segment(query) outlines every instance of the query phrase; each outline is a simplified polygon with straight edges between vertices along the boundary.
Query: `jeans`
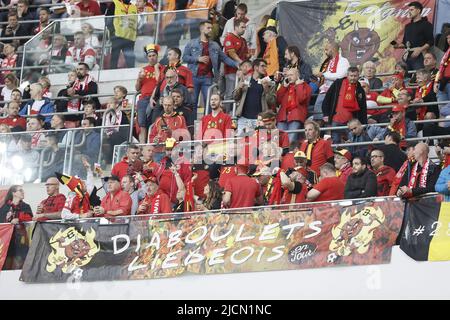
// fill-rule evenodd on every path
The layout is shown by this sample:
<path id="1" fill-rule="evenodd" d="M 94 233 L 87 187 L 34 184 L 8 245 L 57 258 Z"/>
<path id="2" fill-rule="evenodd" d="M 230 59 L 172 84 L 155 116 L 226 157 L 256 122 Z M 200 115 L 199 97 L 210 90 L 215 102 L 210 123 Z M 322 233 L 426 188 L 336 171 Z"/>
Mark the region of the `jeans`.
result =
<path id="1" fill-rule="evenodd" d="M 198 99 L 199 99 L 200 91 L 201 91 L 203 98 L 203 106 L 206 106 L 207 101 L 206 100 L 209 87 L 212 85 L 212 78 L 203 76 L 195 76 L 193 77 L 194 87 L 194 115 L 197 115 Z"/>
<path id="2" fill-rule="evenodd" d="M 235 88 L 236 74 L 228 74 L 226 75 L 225 76 L 225 81 L 226 85 L 225 92 L 225 100 L 232 100 L 233 98 L 233 92 Z M 225 105 L 224 103 L 225 111 L 225 112 L 229 113 L 231 111 L 232 107 L 232 103 L 226 103 Z"/>
<path id="3" fill-rule="evenodd" d="M 317 97 L 317 99 L 314 106 L 314 110 L 313 119 L 316 120 L 321 120 L 323 119 L 322 104 L 324 100 L 326 93 L 320 93 Z"/>
<path id="4" fill-rule="evenodd" d="M 332 140 L 334 144 L 342 143 L 341 142 L 341 138 L 343 133 L 344 134 L 346 130 L 345 129 L 343 130 L 332 130 L 331 133 Z M 333 121 L 332 122 L 331 126 L 334 127 L 341 126 L 345 126 L 348 124 L 344 123 L 340 123 Z"/>
<path id="5" fill-rule="evenodd" d="M 246 132 L 252 131 L 256 126 L 257 120 L 255 119 L 250 119 L 243 117 L 239 117 L 237 123 L 237 135 L 239 135 L 244 132 L 244 128 Z"/>
<path id="6" fill-rule="evenodd" d="M 437 100 L 438 102 L 443 101 L 450 101 L 450 82 L 444 87 L 444 91 L 438 90 L 437 96 Z M 446 103 L 446 104 L 439 105 L 439 109 L 441 117 L 444 118 L 450 117 L 450 103 Z M 443 126 L 446 127 L 450 127 L 450 122 L 443 122 Z"/>
<path id="7" fill-rule="evenodd" d="M 110 69 L 118 69 L 118 62 L 121 50 L 123 53 L 125 57 L 127 68 L 134 68 L 135 64 L 134 46 L 135 42 L 127 39 L 116 37 L 115 36 L 111 38 L 112 45 L 111 62 Z"/>
<path id="8" fill-rule="evenodd" d="M 289 122 L 279 122 L 277 125 L 278 129 L 284 131 L 301 129 L 303 126 L 302 122 L 298 121 L 291 121 Z M 299 134 L 298 132 L 293 132 L 295 133 L 288 133 L 289 138 L 289 142 L 292 143 L 294 141 L 296 141 Z"/>

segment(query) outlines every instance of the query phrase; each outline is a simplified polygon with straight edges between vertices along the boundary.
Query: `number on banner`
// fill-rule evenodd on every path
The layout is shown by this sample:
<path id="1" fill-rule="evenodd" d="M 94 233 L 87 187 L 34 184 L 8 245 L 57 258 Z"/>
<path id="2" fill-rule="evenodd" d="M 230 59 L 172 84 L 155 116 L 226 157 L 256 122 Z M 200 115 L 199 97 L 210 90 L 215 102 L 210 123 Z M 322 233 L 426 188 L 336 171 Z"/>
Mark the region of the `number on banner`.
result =
<path id="1" fill-rule="evenodd" d="M 431 229 L 434 229 L 436 225 L 436 229 L 431 232 L 429 236 L 433 236 L 438 232 L 441 227 L 442 223 L 438 221 L 436 221 L 432 224 Z"/>

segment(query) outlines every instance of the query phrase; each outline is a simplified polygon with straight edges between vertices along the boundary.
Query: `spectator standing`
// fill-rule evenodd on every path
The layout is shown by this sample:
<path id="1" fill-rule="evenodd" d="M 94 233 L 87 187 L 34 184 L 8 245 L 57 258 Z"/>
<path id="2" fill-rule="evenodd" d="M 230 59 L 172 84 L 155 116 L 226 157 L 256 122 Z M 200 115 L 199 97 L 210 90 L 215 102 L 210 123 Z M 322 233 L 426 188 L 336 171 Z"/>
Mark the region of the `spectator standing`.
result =
<path id="1" fill-rule="evenodd" d="M 222 110 L 221 99 L 220 95 L 216 93 L 211 95 L 210 100 L 211 113 L 206 115 L 202 117 L 202 128 L 201 126 L 202 134 L 202 139 L 223 139 L 227 138 L 227 130 L 232 130 L 232 121 L 231 117 Z"/>
<path id="2" fill-rule="evenodd" d="M 81 27 L 81 31 L 83 32 L 85 41 L 85 45 L 91 47 L 95 50 L 99 49 L 100 43 L 98 39 L 98 38 L 94 33 L 94 27 L 89 23 L 83 23 Z"/>
<path id="3" fill-rule="evenodd" d="M 334 159 L 334 155 L 333 151 L 331 147 L 331 141 L 320 138 L 320 127 L 317 122 L 307 120 L 305 123 L 305 133 L 306 139 L 302 143 L 299 150 L 306 154 L 309 168 L 316 172 L 318 176 L 320 173 L 320 168 L 327 162 L 333 163 Z"/>
<path id="4" fill-rule="evenodd" d="M 147 129 L 151 122 L 153 110 L 157 104 L 151 98 L 163 74 L 164 67 L 158 63 L 158 54 L 160 49 L 159 45 L 149 44 L 144 48 L 148 61 L 148 65 L 141 69 L 135 86 L 136 90 L 141 92 L 137 105 L 138 124 L 140 129 L 139 138 L 140 143 L 145 143 L 148 135 Z"/>
<path id="5" fill-rule="evenodd" d="M 233 67 L 238 67 L 238 64 L 227 56 L 225 54 L 220 48 L 218 44 L 210 39 L 212 32 L 212 25 L 210 21 L 204 21 L 200 23 L 200 37 L 192 40 L 185 47 L 183 55 L 183 60 L 188 64 L 188 68 L 192 71 L 194 84 L 194 113 L 195 115 L 199 96 L 201 91 L 203 98 L 203 105 L 206 105 L 207 91 L 212 84 L 214 79 L 218 79 L 220 70 L 220 62 L 223 62 L 227 65 Z"/>
<path id="6" fill-rule="evenodd" d="M 323 118 L 324 121 L 329 123 L 332 127 L 339 126 L 345 126 L 351 119 L 356 118 L 362 123 L 367 124 L 367 109 L 365 92 L 358 81 L 359 75 L 359 70 L 355 67 L 350 67 L 348 70 L 348 76 L 342 79 L 336 79 L 330 87 L 326 94 L 322 104 Z M 341 139 L 342 131 L 338 130 L 332 130 L 332 138 L 334 143 L 341 143 Z"/>
<path id="7" fill-rule="evenodd" d="M 261 59 L 255 59 L 253 62 L 253 74 L 249 81 L 241 80 L 238 85 L 234 93 L 234 99 L 238 104 L 236 111 L 236 115 L 238 118 L 238 134 L 243 132 L 244 128 L 253 129 L 256 127 L 256 120 L 259 113 L 267 111 L 276 103 L 275 84 L 266 77 L 267 63 Z"/>
<path id="8" fill-rule="evenodd" d="M 295 130 L 303 128 L 304 123 L 308 112 L 308 106 L 312 93 L 310 87 L 305 80 L 299 78 L 299 70 L 296 68 L 292 68 L 286 73 L 286 77 L 277 92 L 277 103 L 281 106 L 277 113 L 278 128 L 282 130 Z M 292 142 L 296 140 L 299 134 L 295 132 L 293 133 L 289 133 L 289 141 Z"/>
<path id="9" fill-rule="evenodd" d="M 325 46 L 325 50 L 326 58 L 320 67 L 320 71 L 314 74 L 316 77 L 320 78 L 319 86 L 319 94 L 316 100 L 314 107 L 314 112 L 313 119 L 318 120 L 322 120 L 323 118 L 322 107 L 325 96 L 328 90 L 331 86 L 334 81 L 345 77 L 350 66 L 348 60 L 341 55 L 339 51 L 339 45 L 334 42 L 332 43 L 327 43 Z"/>
<path id="10" fill-rule="evenodd" d="M 299 79 L 303 80 L 309 84 L 311 80 L 312 74 L 312 70 L 309 64 L 306 63 L 302 58 L 300 53 L 300 49 L 296 46 L 290 46 L 286 48 L 285 54 L 286 68 L 290 69 L 294 68 L 298 69 L 299 75 Z"/>
<path id="11" fill-rule="evenodd" d="M 240 3 L 236 8 L 234 17 L 230 18 L 226 23 L 224 27 L 222 35 L 220 38 L 221 45 L 224 46 L 225 40 L 229 33 L 233 33 L 234 29 L 234 24 L 236 20 L 242 20 L 246 25 L 245 31 L 242 36 L 246 42 L 250 55 L 253 56 L 256 54 L 257 45 L 256 40 L 257 37 L 256 26 L 247 15 L 248 11 L 247 5 L 244 3 Z"/>
<path id="12" fill-rule="evenodd" d="M 93 0 L 81 0 L 75 5 L 79 8 L 81 17 L 85 17 L 98 16 L 102 14 L 100 10 L 100 7 L 97 1 Z"/>
<path id="13" fill-rule="evenodd" d="M 264 40 L 266 44 L 266 48 L 264 53 L 263 58 L 267 63 L 267 76 L 274 76 L 278 72 L 282 71 L 283 68 L 286 63 L 285 60 L 285 52 L 288 45 L 286 41 L 282 36 L 278 36 L 278 32 L 275 26 L 270 26 L 265 29 L 263 36 Z"/>
<path id="14" fill-rule="evenodd" d="M 167 55 L 168 61 L 168 65 L 164 68 L 171 68 L 176 70 L 178 77 L 178 82 L 187 88 L 190 95 L 194 93 L 193 75 L 191 70 L 181 64 L 181 54 L 182 54 L 180 49 L 175 47 L 168 49 L 168 53 Z M 161 85 L 163 88 L 165 85 L 164 80 Z M 187 98 L 189 97 L 184 97 Z"/>
<path id="15" fill-rule="evenodd" d="M 193 114 L 192 105 L 186 102 L 185 103 L 185 98 L 184 96 L 185 92 L 179 88 L 174 88 L 171 92 L 170 94 L 174 101 L 174 111 L 185 118 L 187 127 L 189 129 L 189 133 L 193 136 L 194 127 L 195 115 Z"/>
<path id="16" fill-rule="evenodd" d="M 438 73 L 435 78 L 434 90 L 437 94 L 437 99 L 440 103 L 440 101 L 450 101 L 450 32 L 446 34 L 447 43 L 449 47 L 441 60 Z M 448 103 L 447 105 L 443 106 L 441 104 L 441 110 L 446 109 L 445 115 L 447 116 L 450 115 L 450 107 Z"/>
<path id="17" fill-rule="evenodd" d="M 406 63 L 409 70 L 417 70 L 424 67 L 423 62 L 423 53 L 432 47 L 434 43 L 433 29 L 433 25 L 428 21 L 426 17 L 422 17 L 423 6 L 419 1 L 414 1 L 408 4 L 409 9 L 408 14 L 411 19 L 411 22 L 405 26 L 403 39 L 401 44 L 394 43 L 394 48 L 404 48 L 408 49 Z"/>
<path id="18" fill-rule="evenodd" d="M 137 22 L 138 24 L 137 7 L 129 0 L 113 0 L 113 2 L 106 12 L 105 16 L 114 16 L 116 17 L 107 19 L 107 24 L 110 31 L 112 44 L 111 53 L 111 62 L 110 69 L 118 69 L 118 64 L 119 56 L 122 51 L 126 62 L 126 68 L 134 68 L 135 62 L 134 47 L 137 35 Z"/>
<path id="19" fill-rule="evenodd" d="M 237 63 L 240 64 L 244 61 L 249 57 L 249 53 L 246 40 L 243 38 L 246 28 L 246 21 L 239 19 L 235 19 L 233 32 L 229 32 L 226 36 L 224 40 L 224 51 L 226 55 L 232 59 Z M 232 98 L 234 89 L 235 89 L 237 68 L 225 65 L 224 71 L 226 83 L 225 100 L 229 100 Z M 229 106 L 228 108 L 227 112 L 231 111 Z"/>
<path id="20" fill-rule="evenodd" d="M 363 158 L 355 157 L 352 162 L 353 173 L 349 176 L 347 181 L 345 185 L 345 189 L 344 194 L 345 199 L 352 199 L 373 197 L 377 197 L 377 179 L 374 173 L 367 168 L 367 163 Z"/>

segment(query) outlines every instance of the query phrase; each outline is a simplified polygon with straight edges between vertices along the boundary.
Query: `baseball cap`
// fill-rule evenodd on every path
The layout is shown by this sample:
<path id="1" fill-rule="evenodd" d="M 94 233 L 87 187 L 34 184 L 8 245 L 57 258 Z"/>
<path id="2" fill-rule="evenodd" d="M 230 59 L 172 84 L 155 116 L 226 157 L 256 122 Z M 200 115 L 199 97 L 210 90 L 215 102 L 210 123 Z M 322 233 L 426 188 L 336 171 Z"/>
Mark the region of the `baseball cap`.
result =
<path id="1" fill-rule="evenodd" d="M 305 159 L 307 158 L 306 154 L 302 151 L 298 151 L 294 154 L 294 158 L 305 158 Z"/>
<path id="2" fill-rule="evenodd" d="M 116 175 L 112 175 L 108 177 L 104 177 L 103 180 L 106 182 L 111 181 L 109 180 L 114 181 L 120 182 L 120 178 Z"/>
<path id="3" fill-rule="evenodd" d="M 346 149 L 337 149 L 333 151 L 335 152 L 333 153 L 338 154 L 346 158 L 350 161 L 352 161 L 352 154 Z"/>

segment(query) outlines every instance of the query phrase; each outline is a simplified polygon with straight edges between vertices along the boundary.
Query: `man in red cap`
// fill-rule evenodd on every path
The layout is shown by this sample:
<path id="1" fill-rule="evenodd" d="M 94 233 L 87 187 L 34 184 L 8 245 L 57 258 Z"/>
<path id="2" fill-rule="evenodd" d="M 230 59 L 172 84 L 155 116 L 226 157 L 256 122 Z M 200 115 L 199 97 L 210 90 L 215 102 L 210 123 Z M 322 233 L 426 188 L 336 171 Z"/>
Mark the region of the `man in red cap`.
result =
<path id="1" fill-rule="evenodd" d="M 306 170 L 306 176 L 305 174 L 306 179 L 305 183 L 309 189 L 315 184 L 318 182 L 318 178 L 316 172 L 310 169 L 307 164 L 308 163 L 306 154 L 302 151 L 297 151 L 294 155 L 294 161 L 295 163 L 294 170 L 298 171 L 298 172 L 303 174 L 303 170 Z"/>
<path id="2" fill-rule="evenodd" d="M 137 109 L 138 123 L 140 128 L 139 139 L 140 143 L 146 143 L 147 135 L 147 129 L 150 124 L 149 120 L 151 111 L 154 106 L 153 105 L 149 106 L 152 95 L 158 83 L 163 75 L 164 67 L 158 63 L 158 53 L 160 49 L 158 45 L 152 44 L 148 44 L 144 49 L 148 59 L 149 64 L 140 70 L 138 78 L 135 87 L 137 91 L 142 91 L 137 105 Z"/>
<path id="3" fill-rule="evenodd" d="M 227 130 L 232 130 L 232 121 L 231 117 L 227 114 L 223 112 L 222 107 L 222 100 L 219 94 L 217 93 L 211 95 L 210 100 L 211 113 L 202 117 L 202 140 L 209 139 L 223 139 L 227 138 Z"/>
<path id="4" fill-rule="evenodd" d="M 121 188 L 121 179 L 117 176 L 113 175 L 107 179 L 107 192 L 106 196 L 102 200 L 100 206 L 94 207 L 94 216 L 99 217 L 109 217 L 130 215 L 131 211 L 132 204 L 132 200 L 128 192 L 123 191 Z"/>
<path id="5" fill-rule="evenodd" d="M 263 205 L 263 199 L 260 185 L 256 180 L 247 176 L 248 168 L 248 164 L 237 164 L 237 176 L 232 179 L 228 180 L 226 184 L 224 189 L 223 202 L 224 206 L 231 208 L 237 208 L 252 207 L 256 205 Z"/>
<path id="6" fill-rule="evenodd" d="M 390 125 L 388 126 L 388 130 L 397 132 L 400 134 L 402 141 L 406 138 L 410 138 L 417 137 L 417 132 L 415 124 L 407 118 L 405 116 L 405 107 L 401 105 L 395 105 L 392 109 L 392 113 L 390 117 Z"/>
<path id="7" fill-rule="evenodd" d="M 335 153 L 334 157 L 334 161 L 337 175 L 344 184 L 346 183 L 348 178 L 352 173 L 352 163 L 351 165 L 352 158 L 352 154 L 346 149 L 341 149 L 339 148 L 333 152 Z"/>
<path id="8" fill-rule="evenodd" d="M 147 191 L 147 195 L 141 202 L 138 208 L 137 214 L 151 214 L 172 213 L 172 206 L 170 201 L 169 196 L 160 189 L 158 184 L 157 179 L 154 175 L 150 175 L 150 176 L 146 178 Z"/>

